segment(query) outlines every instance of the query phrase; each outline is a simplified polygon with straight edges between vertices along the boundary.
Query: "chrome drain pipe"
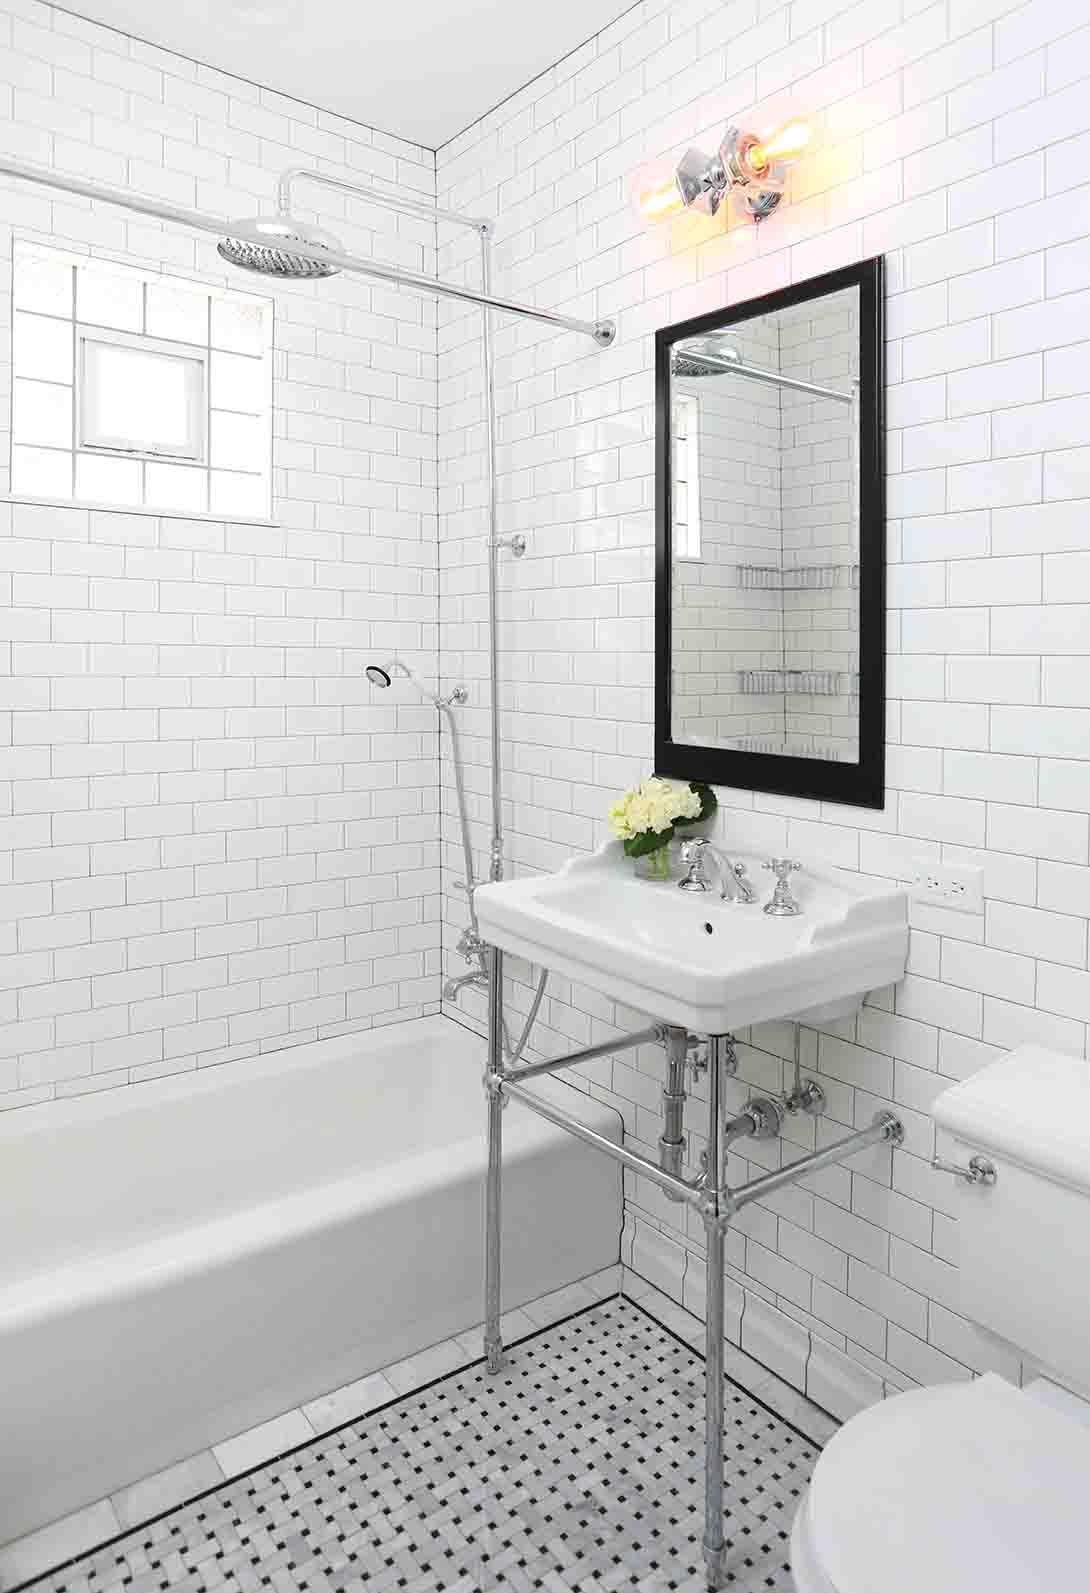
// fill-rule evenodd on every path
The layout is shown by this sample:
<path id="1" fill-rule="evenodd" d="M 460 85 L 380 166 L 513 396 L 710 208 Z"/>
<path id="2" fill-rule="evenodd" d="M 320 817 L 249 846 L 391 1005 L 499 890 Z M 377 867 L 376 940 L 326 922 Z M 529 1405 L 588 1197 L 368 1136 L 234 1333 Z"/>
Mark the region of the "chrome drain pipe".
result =
<path id="1" fill-rule="evenodd" d="M 689 1037 L 686 1029 L 672 1026 L 666 1028 L 667 1074 L 662 1094 L 663 1118 L 663 1130 L 658 1142 L 660 1167 L 678 1179 L 682 1178 L 686 1146 L 684 1127 L 684 1113 L 686 1098 L 686 1081 L 685 1076 L 689 1047 Z M 680 1202 L 684 1197 L 668 1189 L 664 1192 L 671 1201 Z"/>

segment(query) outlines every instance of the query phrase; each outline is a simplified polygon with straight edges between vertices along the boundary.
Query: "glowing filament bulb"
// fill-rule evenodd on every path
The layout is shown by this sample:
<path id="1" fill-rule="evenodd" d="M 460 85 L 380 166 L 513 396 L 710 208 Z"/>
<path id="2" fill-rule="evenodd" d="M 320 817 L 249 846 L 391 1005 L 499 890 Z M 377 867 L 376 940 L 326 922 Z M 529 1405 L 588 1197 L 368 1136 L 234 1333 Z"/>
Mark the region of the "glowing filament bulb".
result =
<path id="1" fill-rule="evenodd" d="M 755 169 L 760 170 L 775 161 L 789 162 L 797 159 L 810 142 L 811 130 L 805 122 L 795 120 L 787 123 L 752 149 L 750 158 Z"/>
<path id="2" fill-rule="evenodd" d="M 684 202 L 674 178 L 670 179 L 641 193 L 639 197 L 639 208 L 643 218 L 651 222 L 657 222 L 684 209 Z"/>

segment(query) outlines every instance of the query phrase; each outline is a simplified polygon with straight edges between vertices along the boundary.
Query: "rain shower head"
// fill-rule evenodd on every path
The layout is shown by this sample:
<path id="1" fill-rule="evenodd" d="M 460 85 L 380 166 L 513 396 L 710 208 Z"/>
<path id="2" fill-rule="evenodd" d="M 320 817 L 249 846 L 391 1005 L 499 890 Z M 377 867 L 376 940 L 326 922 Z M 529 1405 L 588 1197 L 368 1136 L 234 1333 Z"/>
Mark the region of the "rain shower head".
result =
<path id="1" fill-rule="evenodd" d="M 687 346 L 679 345 L 673 348 L 671 358 L 671 369 L 673 374 L 680 377 L 695 378 L 722 374 L 731 367 L 742 363 L 737 349 L 714 338 L 705 338 L 700 343 L 690 342 Z"/>
<path id="2" fill-rule="evenodd" d="M 381 688 L 385 688 L 391 685 L 391 676 L 387 669 L 373 664 L 366 667 L 365 671 L 366 677 L 371 684 Z"/>
<path id="3" fill-rule="evenodd" d="M 339 239 L 322 229 L 300 221 L 286 212 L 280 212 L 274 217 L 247 218 L 236 223 L 240 232 L 259 235 L 262 241 L 256 242 L 228 234 L 217 246 L 218 254 L 229 263 L 259 275 L 287 280 L 305 280 L 329 277 L 339 272 L 340 266 L 312 260 L 295 252 L 297 246 L 316 252 L 342 252 L 343 247 Z"/>

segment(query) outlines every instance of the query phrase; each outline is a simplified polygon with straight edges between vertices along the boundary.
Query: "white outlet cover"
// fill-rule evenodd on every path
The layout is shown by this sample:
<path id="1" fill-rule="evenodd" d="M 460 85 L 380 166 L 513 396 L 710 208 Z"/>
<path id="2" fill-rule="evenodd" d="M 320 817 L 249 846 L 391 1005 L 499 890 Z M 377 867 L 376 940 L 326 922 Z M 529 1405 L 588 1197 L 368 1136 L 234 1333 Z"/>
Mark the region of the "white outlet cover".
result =
<path id="1" fill-rule="evenodd" d="M 910 881 L 913 896 L 918 900 L 937 907 L 973 914 L 982 914 L 984 910 L 983 889 L 983 868 L 977 865 L 940 864 L 922 861 L 914 868 Z"/>

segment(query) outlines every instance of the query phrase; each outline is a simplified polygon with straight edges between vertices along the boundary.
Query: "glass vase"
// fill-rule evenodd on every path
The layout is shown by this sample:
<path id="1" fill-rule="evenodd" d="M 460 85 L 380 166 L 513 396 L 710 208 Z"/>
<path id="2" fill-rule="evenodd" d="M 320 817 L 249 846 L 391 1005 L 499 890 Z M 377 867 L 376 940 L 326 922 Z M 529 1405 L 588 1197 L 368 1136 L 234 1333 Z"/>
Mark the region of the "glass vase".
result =
<path id="1" fill-rule="evenodd" d="M 660 847 L 633 859 L 634 869 L 637 878 L 657 882 L 665 882 L 676 876 L 676 848 L 671 841 L 666 841 Z"/>

